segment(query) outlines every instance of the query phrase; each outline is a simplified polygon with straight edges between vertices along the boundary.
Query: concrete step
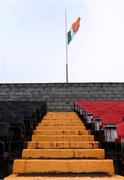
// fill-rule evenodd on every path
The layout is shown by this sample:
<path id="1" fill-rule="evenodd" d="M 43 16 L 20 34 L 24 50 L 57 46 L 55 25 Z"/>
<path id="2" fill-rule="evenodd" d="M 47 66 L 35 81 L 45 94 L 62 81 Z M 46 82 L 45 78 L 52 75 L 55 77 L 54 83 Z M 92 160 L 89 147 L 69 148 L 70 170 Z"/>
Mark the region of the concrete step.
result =
<path id="1" fill-rule="evenodd" d="M 86 130 L 78 130 L 80 131 L 76 130 L 72 130 L 74 131 L 70 130 L 58 130 L 60 131 L 54 130 L 56 131 L 52 130 L 35 130 L 34 133 L 36 135 L 86 135 L 90 134 L 90 132 Z"/>
<path id="2" fill-rule="evenodd" d="M 99 159 L 103 159 L 104 157 L 104 150 L 102 149 L 24 149 L 22 153 L 22 158 L 25 159 L 43 159 L 47 158 L 47 159 L 51 158 L 56 159 L 60 159 L 64 158 L 63 159 L 77 158 L 81 159 L 79 158 L 87 159 L 85 158 L 91 159 L 89 158 Z"/>
<path id="3" fill-rule="evenodd" d="M 46 115 L 43 119 L 81 119 L 77 116 L 72 116 L 74 115 L 70 116 L 65 115 L 67 116 L 57 115 L 50 116 Z"/>
<path id="4" fill-rule="evenodd" d="M 78 117 L 76 113 L 74 112 L 46 112 L 48 113 L 44 116 L 46 117 L 46 116 L 50 117 L 53 116 L 51 117 L 56 116 L 54 117 L 58 116 L 59 117 L 63 116 L 68 117 Z"/>
<path id="5" fill-rule="evenodd" d="M 51 115 L 47 114 L 43 117 L 45 118 L 49 117 L 47 118 L 60 118 L 58 117 L 63 118 L 79 118 L 77 114 L 76 113 L 72 115 L 73 114 L 59 114 L 58 113 Z"/>
<path id="6" fill-rule="evenodd" d="M 83 126 L 85 125 L 81 122 L 65 122 L 59 121 L 61 122 L 54 122 L 56 121 L 50 122 L 45 121 L 40 123 L 39 122 L 38 126 L 43 125 L 51 125 L 49 126 L 53 125 L 51 126 L 56 125 L 68 125 L 66 126 L 71 125 L 77 126 L 78 125 L 83 125 Z"/>
<path id="7" fill-rule="evenodd" d="M 41 120 L 44 120 L 49 121 L 47 120 L 51 121 L 55 121 L 53 120 L 58 121 L 81 121 L 80 118 L 76 117 L 71 118 L 73 117 L 66 118 L 68 117 L 61 117 L 63 118 L 59 117 L 53 117 L 55 118 L 51 117 L 53 118 L 49 117 L 46 117 Z"/>
<path id="8" fill-rule="evenodd" d="M 85 126 L 81 123 L 42 123 L 37 126 L 41 127 L 45 126 L 49 127 L 48 126 L 52 127 L 57 126 L 57 127 L 59 126 L 63 127 L 62 126 L 70 127 L 69 126 L 73 127 L 71 126 L 79 127 L 83 127 Z"/>
<path id="9" fill-rule="evenodd" d="M 107 176 L 109 175 L 105 176 L 105 175 L 100 173 L 99 175 L 99 173 L 95 174 L 90 173 L 85 175 L 86 174 L 79 173 L 77 174 L 71 173 L 67 174 L 58 175 L 54 174 L 47 174 L 49 175 L 43 174 L 35 174 L 31 176 L 30 174 L 25 176 L 26 175 L 22 175 L 18 176 L 17 174 L 8 175 L 10 176 L 4 178 L 4 180 L 26 180 L 24 179 L 29 180 L 94 180 L 92 179 L 99 180 L 124 180 L 124 176 L 117 175 Z"/>
<path id="10" fill-rule="evenodd" d="M 32 135 L 32 141 L 71 141 L 69 142 L 74 141 L 79 141 L 77 142 L 82 141 L 94 141 L 94 136 L 90 135 L 51 135 L 53 136 L 49 135 Z"/>
<path id="11" fill-rule="evenodd" d="M 78 141 L 80 142 L 76 141 L 73 142 L 71 141 L 72 142 L 68 141 L 69 142 L 65 141 L 57 142 L 53 141 L 55 142 L 51 141 L 46 141 L 42 142 L 28 142 L 27 144 L 27 148 L 30 149 L 94 149 L 98 148 L 99 143 L 96 141 L 82 141 L 84 142 Z"/>
<path id="12" fill-rule="evenodd" d="M 13 169 L 13 173 L 17 174 L 28 173 L 98 173 L 102 172 L 103 173 L 114 174 L 114 172 L 113 161 L 111 160 L 73 160 L 43 160 L 39 159 L 27 160 L 20 159 L 14 161 Z"/>
<path id="13" fill-rule="evenodd" d="M 80 118 L 76 117 L 59 117 L 61 116 L 53 117 L 47 117 L 49 116 L 45 117 L 41 120 L 45 121 L 43 120 L 48 121 L 48 120 L 51 121 L 55 121 L 53 120 L 58 121 L 81 121 Z"/>
<path id="14" fill-rule="evenodd" d="M 43 118 L 42 121 L 47 121 L 51 122 L 55 121 L 56 123 L 56 121 L 69 122 L 80 122 L 82 121 L 78 118 L 61 118 L 57 117 L 57 118 L 52 119 L 54 118 Z"/>
<path id="15" fill-rule="evenodd" d="M 27 149 L 24 149 L 22 153 L 22 159 L 14 160 L 13 171 L 14 174 L 18 174 L 18 176 L 23 175 L 27 176 L 29 174 L 33 175 L 49 173 L 54 173 L 52 174 L 61 173 L 107 173 L 111 175 L 114 174 L 114 169 L 112 160 L 105 159 L 104 149 L 98 149 L 98 142 L 94 141 L 94 136 L 90 135 L 86 129 L 83 123 L 81 122 L 76 114 L 71 112 L 70 113 L 66 112 L 50 112 L 45 116 L 34 132 L 32 136 L 32 141 L 27 143 Z"/>
<path id="16" fill-rule="evenodd" d="M 79 126 L 69 126 L 63 125 L 65 126 L 38 126 L 37 125 L 36 130 L 85 130 L 86 129 L 83 125 Z"/>
<path id="17" fill-rule="evenodd" d="M 72 119 L 61 119 L 63 118 L 59 119 L 61 118 L 55 119 L 56 118 L 52 119 L 46 118 L 48 119 L 43 119 L 42 122 L 66 122 L 64 123 L 71 122 L 71 123 L 75 122 L 73 123 L 78 122 L 83 122 L 79 119 L 74 119 L 76 118 Z"/>

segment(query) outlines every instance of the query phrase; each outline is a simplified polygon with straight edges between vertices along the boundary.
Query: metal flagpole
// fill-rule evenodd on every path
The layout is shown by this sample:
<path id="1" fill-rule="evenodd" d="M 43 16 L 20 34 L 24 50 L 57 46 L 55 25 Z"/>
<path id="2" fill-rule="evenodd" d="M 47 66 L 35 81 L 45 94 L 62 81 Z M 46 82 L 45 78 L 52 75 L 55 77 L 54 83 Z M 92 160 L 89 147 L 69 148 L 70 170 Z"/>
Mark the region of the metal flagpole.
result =
<path id="1" fill-rule="evenodd" d="M 65 8 L 65 38 L 66 52 L 66 83 L 68 83 L 68 43 L 67 30 L 67 13 Z"/>

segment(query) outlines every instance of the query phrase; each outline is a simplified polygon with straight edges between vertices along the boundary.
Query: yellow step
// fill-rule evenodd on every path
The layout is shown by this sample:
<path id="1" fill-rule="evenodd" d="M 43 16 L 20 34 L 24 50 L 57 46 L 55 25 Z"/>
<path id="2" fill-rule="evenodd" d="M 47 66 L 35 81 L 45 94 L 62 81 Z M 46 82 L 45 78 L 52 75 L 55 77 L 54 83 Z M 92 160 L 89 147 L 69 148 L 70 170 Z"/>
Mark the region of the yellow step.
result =
<path id="1" fill-rule="evenodd" d="M 78 115 L 74 112 L 46 112 L 48 113 L 44 116 L 70 116 L 68 117 L 72 116 L 76 116 Z"/>
<path id="2" fill-rule="evenodd" d="M 79 119 L 74 119 L 76 118 L 72 119 L 62 119 L 56 118 L 58 119 L 53 118 L 55 119 L 43 119 L 42 122 L 50 123 L 48 122 L 52 123 L 56 122 L 55 123 L 57 122 L 64 123 L 84 123 Z"/>
<path id="3" fill-rule="evenodd" d="M 86 130 L 78 130 L 80 131 L 76 130 L 72 130 L 74 131 L 70 130 L 57 130 L 59 131 L 55 130 L 56 131 L 52 130 L 53 131 L 49 130 L 35 130 L 34 133 L 36 135 L 86 135 L 90 134 L 90 132 Z"/>
<path id="4" fill-rule="evenodd" d="M 58 118 L 56 117 L 63 118 L 79 118 L 78 115 L 74 114 L 73 115 L 69 114 L 61 114 L 55 113 L 57 114 L 49 115 L 48 114 L 43 117 L 46 118 Z"/>
<path id="5" fill-rule="evenodd" d="M 53 115 L 51 112 L 50 114 L 48 113 L 43 117 L 58 117 L 56 116 L 63 117 L 77 117 L 79 116 L 75 113 L 73 114 L 69 113 L 65 113 L 61 112 L 61 113 L 58 112 L 54 113 L 53 111 Z"/>
<path id="6" fill-rule="evenodd" d="M 28 142 L 27 144 L 27 148 L 30 149 L 36 149 L 34 148 L 39 149 L 70 149 L 68 148 L 73 149 L 94 149 L 98 148 L 99 143 L 96 141 L 91 141 L 77 142 L 79 141 L 73 142 L 68 142 L 70 141 L 66 142 L 68 141 L 64 142 L 66 141 L 56 142 L 45 141 L 43 142 Z"/>
<path id="7" fill-rule="evenodd" d="M 47 120 L 52 121 L 56 120 L 54 121 L 61 121 L 59 120 L 64 121 L 81 121 L 80 118 L 76 117 L 68 117 L 70 118 L 64 117 L 59 117 L 61 116 L 57 117 L 45 117 L 41 120 L 44 120 L 48 121 Z"/>
<path id="8" fill-rule="evenodd" d="M 69 119 L 65 118 L 62 118 L 56 117 L 58 118 L 46 118 L 42 119 L 42 122 L 83 122 L 81 120 L 77 118 L 72 118 L 74 119 L 70 118 Z"/>
<path id="9" fill-rule="evenodd" d="M 71 119 L 72 120 L 77 119 L 75 120 L 81 119 L 77 116 L 70 115 L 72 116 L 68 115 L 56 115 L 50 116 L 52 115 L 47 115 L 42 118 L 46 120 L 49 119 L 51 119 L 49 120 L 54 119 L 59 119 L 66 120 Z"/>
<path id="10" fill-rule="evenodd" d="M 103 159 L 104 157 L 104 150 L 102 149 L 24 149 L 22 153 L 22 158 L 25 159 L 29 158 L 32 159 L 37 159 L 42 158 L 40 159 L 49 158 L 54 158 L 52 159 L 56 158 L 59 159 L 63 158 L 67 159 L 72 158 L 90 158 L 94 159 L 92 158 Z"/>
<path id="11" fill-rule="evenodd" d="M 13 173 L 17 174 L 17 173 L 21 174 L 22 173 L 98 173 L 102 172 L 103 173 L 114 174 L 114 172 L 113 161 L 111 160 L 73 160 L 38 160 L 35 159 L 31 160 L 25 160 L 22 159 L 18 160 L 14 160 L 13 171 Z"/>
<path id="12" fill-rule="evenodd" d="M 48 120 L 47 119 L 51 120 L 52 119 L 56 119 L 59 120 L 57 119 L 64 120 L 79 120 L 81 119 L 77 116 L 46 116 L 42 119 Z"/>
<path id="13" fill-rule="evenodd" d="M 53 136 L 49 135 L 32 135 L 32 141 L 94 141 L 94 136 L 90 135 L 51 135 Z"/>
<path id="14" fill-rule="evenodd" d="M 37 126 L 44 127 L 44 126 L 51 127 L 57 127 L 55 126 L 60 127 L 64 127 L 62 126 L 70 127 L 74 127 L 72 126 L 76 127 L 80 126 L 78 127 L 83 127 L 85 126 L 81 123 L 42 123 Z"/>
<path id="15" fill-rule="evenodd" d="M 85 130 L 86 129 L 83 125 L 79 126 L 69 126 L 63 125 L 65 126 L 38 126 L 37 125 L 36 130 Z"/>
<path id="16" fill-rule="evenodd" d="M 84 175 L 80 174 L 77 174 L 75 177 L 75 174 L 71 174 L 65 175 L 67 174 L 60 176 L 54 174 L 48 175 L 41 174 L 34 175 L 30 175 L 30 173 L 28 177 L 27 173 L 25 177 L 25 175 L 18 176 L 18 174 L 14 174 L 10 175 L 9 176 L 4 178 L 4 180 L 49 180 L 47 179 L 52 180 L 94 180 L 92 179 L 99 180 L 124 180 L 124 176 L 117 175 L 107 176 L 96 174 L 92 174 L 92 173 L 87 175 L 83 174 Z"/>
<path id="17" fill-rule="evenodd" d="M 47 116 L 49 115 L 43 117 L 45 118 L 42 118 L 46 120 L 49 119 L 52 120 L 50 119 L 55 119 L 68 120 L 79 120 L 81 119 L 77 116 L 59 116 L 61 115 L 57 116 Z"/>
<path id="18" fill-rule="evenodd" d="M 28 174 L 24 175 L 18 176 L 18 174 L 14 174 L 10 175 L 9 176 L 4 178 L 4 180 L 93 180 L 91 179 L 98 180 L 124 180 L 124 176 L 116 175 L 108 176 L 108 175 L 106 176 L 92 173 L 90 174 L 90 173 L 88 174 L 84 175 L 86 174 L 81 175 L 83 174 L 71 174 L 59 176 L 54 174 L 49 175 L 41 174 L 37 174 L 29 175 L 31 174 L 27 175 Z"/>
<path id="19" fill-rule="evenodd" d="M 83 126 L 85 125 L 81 122 L 77 121 L 78 122 L 74 121 L 66 121 L 68 122 L 64 121 L 45 121 L 47 120 L 43 121 L 37 125 L 54 125 L 59 124 L 60 126 L 60 124 L 64 125 L 62 124 L 66 125 L 70 124 L 69 125 L 71 124 L 72 125 L 83 125 Z"/>

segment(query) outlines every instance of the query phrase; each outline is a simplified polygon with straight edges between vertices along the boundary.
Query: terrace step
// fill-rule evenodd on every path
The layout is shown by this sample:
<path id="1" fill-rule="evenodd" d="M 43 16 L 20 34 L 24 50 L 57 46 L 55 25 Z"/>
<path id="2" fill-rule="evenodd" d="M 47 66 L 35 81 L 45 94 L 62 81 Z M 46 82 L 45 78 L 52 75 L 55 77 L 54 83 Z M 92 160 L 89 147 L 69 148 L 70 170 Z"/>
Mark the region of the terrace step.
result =
<path id="1" fill-rule="evenodd" d="M 99 143 L 96 141 L 82 141 L 84 142 L 78 141 L 72 141 L 74 142 L 66 141 L 57 142 L 55 141 L 51 142 L 51 141 L 38 142 L 34 141 L 36 142 L 28 142 L 27 144 L 27 148 L 30 149 L 94 149 L 98 148 Z"/>
<path id="2" fill-rule="evenodd" d="M 71 122 L 73 123 L 69 122 L 50 122 L 52 123 L 48 122 L 49 123 L 44 122 L 43 123 L 39 123 L 39 126 L 83 126 L 84 127 L 83 123 L 81 122 L 77 122 L 75 123 Z"/>
<path id="3" fill-rule="evenodd" d="M 113 161 L 111 160 L 88 160 L 90 159 L 86 160 L 83 159 L 79 160 L 44 160 L 38 159 L 28 160 L 20 159 L 14 161 L 13 169 L 13 173 L 17 174 L 28 173 L 102 173 L 107 173 L 111 175 L 115 173 L 114 172 Z"/>
<path id="4" fill-rule="evenodd" d="M 41 142 L 46 141 L 71 141 L 69 142 L 74 141 L 93 141 L 94 140 L 94 136 L 90 135 L 32 135 L 32 141 L 43 141 Z"/>
<path id="5" fill-rule="evenodd" d="M 69 127 L 75 126 L 76 127 L 86 127 L 81 123 L 42 123 L 38 125 L 40 126 L 38 127 L 46 127 L 44 126 L 49 127 L 47 126 L 52 127 L 57 127 L 55 126 L 59 127 L 61 126 L 62 127 L 64 126 Z"/>
<path id="6" fill-rule="evenodd" d="M 64 125 L 62 126 L 40 126 L 36 127 L 36 130 L 86 130 L 86 129 L 83 125 L 73 126 L 68 126 Z"/>
<path id="7" fill-rule="evenodd" d="M 90 133 L 86 130 L 58 130 L 60 131 L 56 130 L 55 131 L 53 130 L 35 130 L 34 133 L 36 135 L 87 135 Z"/>
<path id="8" fill-rule="evenodd" d="M 18 177 L 18 174 L 13 174 L 3 179 L 6 180 L 25 180 L 26 177 L 26 180 L 49 180 L 47 179 L 52 180 L 59 180 L 57 179 L 62 180 L 89 180 L 93 179 L 98 180 L 124 180 L 124 177 L 119 175 L 106 176 L 106 178 L 104 174 L 102 175 L 98 173 L 95 176 L 94 172 L 92 175 L 92 173 L 84 175 L 84 173 L 82 176 L 82 173 L 77 174 L 76 172 L 76 174 L 70 173 L 68 176 L 68 174 L 66 175 L 62 174 L 62 176 L 53 174 L 45 175 L 47 174 L 38 174 L 31 176 L 30 174 L 25 176 L 26 175 L 19 175 Z"/>
<path id="9" fill-rule="evenodd" d="M 42 122 L 49 123 L 49 122 L 52 123 L 57 123 L 55 122 L 60 123 L 58 122 L 63 123 L 74 123 L 81 122 L 82 124 L 82 121 L 81 120 L 77 118 L 78 119 L 75 118 L 73 119 L 43 119 Z"/>
<path id="10" fill-rule="evenodd" d="M 54 173 L 52 174 L 61 173 L 106 173 L 111 175 L 114 174 L 114 169 L 112 160 L 105 159 L 104 149 L 98 149 L 99 143 L 96 141 L 94 141 L 94 136 L 89 133 L 82 122 L 75 113 L 56 113 L 50 112 L 45 116 L 34 132 L 32 136 L 32 141 L 27 143 L 27 149 L 24 149 L 22 153 L 22 159 L 14 160 L 13 171 L 14 174 L 22 175 L 33 174 L 36 176 L 37 173 Z"/>
<path id="11" fill-rule="evenodd" d="M 98 159 L 103 159 L 104 157 L 104 150 L 102 149 L 24 149 L 22 153 L 22 158 L 25 159 L 40 159 L 38 158 L 43 159 L 43 158 L 46 159 L 52 158 L 55 159 L 62 159 L 60 158 L 68 159 L 75 158 L 73 159 L 77 158 L 79 159 L 81 158 L 86 159 L 87 157 L 87 159 L 91 158 Z"/>

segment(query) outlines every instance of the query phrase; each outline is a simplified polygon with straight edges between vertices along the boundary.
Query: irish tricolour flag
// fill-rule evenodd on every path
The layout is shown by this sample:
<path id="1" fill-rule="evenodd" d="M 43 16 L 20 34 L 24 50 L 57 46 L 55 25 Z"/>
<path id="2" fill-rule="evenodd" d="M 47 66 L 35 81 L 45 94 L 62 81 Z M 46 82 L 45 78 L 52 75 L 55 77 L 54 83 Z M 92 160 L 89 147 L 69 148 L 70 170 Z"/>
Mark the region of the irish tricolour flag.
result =
<path id="1" fill-rule="evenodd" d="M 78 30 L 80 26 L 80 22 L 81 18 L 79 16 L 77 19 L 72 25 L 68 33 L 67 34 L 67 35 L 68 45 Z"/>

